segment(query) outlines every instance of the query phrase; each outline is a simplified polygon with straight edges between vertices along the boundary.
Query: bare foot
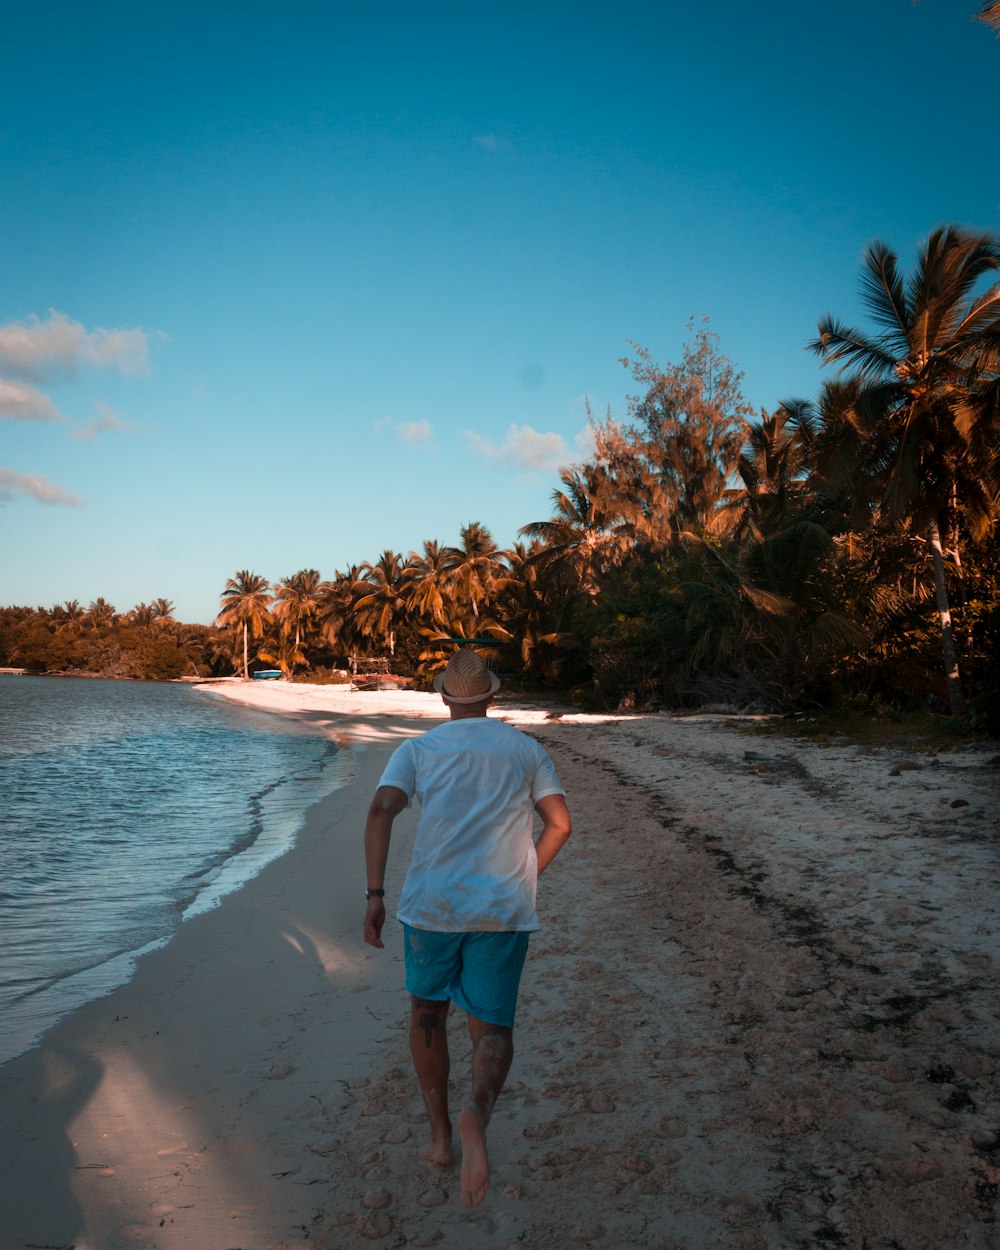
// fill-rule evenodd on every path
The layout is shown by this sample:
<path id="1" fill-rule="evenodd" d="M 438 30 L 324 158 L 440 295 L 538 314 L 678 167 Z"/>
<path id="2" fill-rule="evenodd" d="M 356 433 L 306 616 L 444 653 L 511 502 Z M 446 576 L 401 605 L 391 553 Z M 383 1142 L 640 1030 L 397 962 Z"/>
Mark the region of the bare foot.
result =
<path id="1" fill-rule="evenodd" d="M 481 1204 L 489 1187 L 490 1172 L 486 1146 L 484 1118 L 479 1108 L 472 1103 L 461 1111 L 458 1120 L 459 1134 L 462 1146 L 461 1190 L 463 1207 L 474 1208 Z"/>
<path id="2" fill-rule="evenodd" d="M 441 1166 L 452 1166 L 455 1162 L 455 1156 L 450 1138 L 439 1142 L 433 1140 L 418 1151 L 420 1159 L 429 1163 Z"/>

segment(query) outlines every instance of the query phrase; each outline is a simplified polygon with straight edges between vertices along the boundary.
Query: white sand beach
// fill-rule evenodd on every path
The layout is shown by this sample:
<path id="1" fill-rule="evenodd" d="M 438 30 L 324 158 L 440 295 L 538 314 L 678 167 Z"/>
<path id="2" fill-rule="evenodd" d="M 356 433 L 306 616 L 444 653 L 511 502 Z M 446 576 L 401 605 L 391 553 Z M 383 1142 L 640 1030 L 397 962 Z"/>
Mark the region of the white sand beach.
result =
<path id="1" fill-rule="evenodd" d="M 346 687 L 227 682 L 207 693 L 304 719 L 338 738 L 355 761 L 353 782 L 312 808 L 295 847 L 212 911 L 186 921 L 166 947 L 140 959 L 133 981 L 61 1022 L 34 1049 L 0 1069 L 0 1250 L 352 1250 L 356 1247 L 438 1246 L 445 1250 L 553 1250 L 570 1246 L 664 1250 L 1000 1250 L 1000 823 L 996 745 L 932 755 L 758 736 L 753 721 L 657 715 L 603 716 L 525 706 L 503 696 L 492 711 L 540 738 L 559 765 L 574 818 L 574 837 L 539 886 L 543 931 L 533 939 L 523 986 L 512 1075 L 489 1128 L 493 1184 L 480 1210 L 462 1210 L 456 1172 L 419 1162 L 423 1113 L 408 1061 L 400 931 L 389 922 L 384 952 L 364 947 L 361 835 L 366 808 L 388 751 L 446 715 L 438 696 L 402 691 L 353 693 Z M 390 908 L 405 871 L 413 813 L 399 818 L 387 884 Z M 468 1047 L 460 1014 L 452 1013 L 455 1098 L 465 1087 Z"/>

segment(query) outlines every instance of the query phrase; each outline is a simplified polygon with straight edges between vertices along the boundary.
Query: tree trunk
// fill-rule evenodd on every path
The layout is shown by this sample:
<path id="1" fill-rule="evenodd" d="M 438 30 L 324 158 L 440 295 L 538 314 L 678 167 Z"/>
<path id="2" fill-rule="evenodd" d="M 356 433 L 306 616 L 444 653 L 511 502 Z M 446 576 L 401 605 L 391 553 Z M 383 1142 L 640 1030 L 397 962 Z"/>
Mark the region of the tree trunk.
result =
<path id="1" fill-rule="evenodd" d="M 244 620 L 243 633 L 243 645 L 244 657 L 243 674 L 244 680 L 248 680 L 248 624 Z"/>
<path id="2" fill-rule="evenodd" d="M 944 574 L 944 562 L 939 527 L 936 520 L 932 520 L 929 527 L 929 541 L 932 553 L 937 604 L 941 624 L 943 657 L 950 709 L 954 715 L 960 715 L 964 709 L 958 660 L 954 640 L 953 628 Z"/>

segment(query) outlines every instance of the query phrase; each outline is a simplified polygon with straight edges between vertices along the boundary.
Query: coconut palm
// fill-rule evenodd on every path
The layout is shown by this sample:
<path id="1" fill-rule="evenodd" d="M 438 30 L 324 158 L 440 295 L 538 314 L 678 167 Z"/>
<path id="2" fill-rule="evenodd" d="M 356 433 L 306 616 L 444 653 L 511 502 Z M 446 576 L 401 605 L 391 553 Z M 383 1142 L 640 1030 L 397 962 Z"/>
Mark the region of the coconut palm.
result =
<path id="1" fill-rule="evenodd" d="M 156 614 L 152 605 L 143 602 L 138 604 L 126 614 L 126 618 L 129 622 L 142 628 L 148 628 L 153 624 L 156 618 Z"/>
<path id="2" fill-rule="evenodd" d="M 1000 238 L 952 225 L 935 230 L 920 250 L 914 272 L 907 281 L 899 271 L 897 256 L 880 240 L 868 247 L 862 267 L 862 296 L 877 326 L 874 334 L 850 327 L 827 315 L 819 322 L 817 339 L 809 345 L 828 364 L 838 364 L 856 386 L 855 397 L 843 410 L 835 437 L 822 439 L 821 452 L 828 465 L 838 456 L 856 477 L 873 481 L 881 488 L 878 504 L 886 524 L 922 535 L 931 554 L 949 698 L 954 712 L 962 707 L 961 684 L 945 577 L 943 536 L 956 545 L 960 524 L 978 541 L 995 529 L 1000 496 L 1000 282 L 982 291 L 983 279 L 1000 268 Z M 837 444 L 846 436 L 856 454 L 845 458 Z"/>
<path id="3" fill-rule="evenodd" d="M 86 615 L 82 606 L 76 599 L 66 601 L 62 604 L 54 606 L 48 615 L 55 624 L 58 632 L 69 631 L 74 631 L 83 623 Z"/>
<path id="4" fill-rule="evenodd" d="M 762 411 L 760 422 L 749 424 L 747 442 L 737 461 L 736 471 L 740 485 L 728 489 L 710 525 L 711 533 L 731 536 L 738 541 L 751 537 L 761 540 L 766 535 L 785 530 L 792 520 L 800 518 L 811 506 L 809 477 L 812 464 L 815 424 L 813 405 L 799 401 L 783 403 L 772 415 Z"/>
<path id="5" fill-rule="evenodd" d="M 603 466 L 594 462 L 562 471 L 560 475 L 564 488 L 552 491 L 554 514 L 550 520 L 533 522 L 522 527 L 519 534 L 541 541 L 542 546 L 533 550 L 531 558 L 549 567 L 566 569 L 583 592 L 592 597 L 598 593 L 604 573 L 622 562 L 632 545 L 632 531 L 616 501 Z"/>
<path id="6" fill-rule="evenodd" d="M 404 564 L 401 555 L 387 548 L 376 562 L 362 562 L 360 577 L 355 585 L 356 596 L 353 607 L 359 627 L 365 636 L 378 639 L 387 645 L 391 656 L 395 654 L 397 627 L 407 615 L 408 607 L 404 592 L 403 575 Z"/>
<path id="7" fill-rule="evenodd" d="M 272 618 L 270 609 L 271 599 L 268 580 L 247 570 L 241 570 L 228 580 L 220 599 L 221 605 L 217 620 L 220 625 L 233 629 L 237 636 L 242 635 L 243 665 L 243 676 L 246 681 L 249 676 L 248 636 L 252 633 L 254 638 L 262 637 L 266 625 Z"/>
<path id="8" fill-rule="evenodd" d="M 401 576 L 404 587 L 404 595 L 411 609 L 431 625 L 442 625 L 446 619 L 453 586 L 453 571 L 454 561 L 448 550 L 435 540 L 423 542 L 423 554 L 411 552 Z"/>
<path id="9" fill-rule="evenodd" d="M 451 563 L 454 589 L 454 601 L 459 619 L 465 620 L 468 626 L 465 632 L 471 636 L 475 635 L 477 628 L 475 623 L 483 612 L 488 610 L 492 599 L 504 584 L 505 573 L 501 553 L 487 528 L 474 520 L 461 528 L 458 546 L 446 548 L 446 554 Z"/>
<path id="10" fill-rule="evenodd" d="M 459 646 L 466 645 L 473 647 L 488 661 L 500 661 L 504 654 L 503 645 L 511 639 L 511 634 L 504 624 L 490 616 L 482 615 L 474 621 L 474 630 L 469 632 L 469 622 L 457 608 L 455 613 L 447 618 L 441 626 L 422 628 L 420 632 L 425 641 L 419 657 L 420 668 L 423 673 L 434 673 L 444 668 Z M 497 640 L 493 647 L 488 640 Z"/>
<path id="11" fill-rule="evenodd" d="M 351 565 L 344 571 L 337 570 L 329 581 L 323 583 L 318 597 L 316 620 L 321 636 L 332 647 L 336 647 L 344 656 L 356 648 L 361 639 L 361 633 L 354 612 L 354 604 L 358 595 L 355 589 L 359 584 L 362 573 L 361 565 Z"/>
<path id="12" fill-rule="evenodd" d="M 114 624 L 117 614 L 114 606 L 102 597 L 91 602 L 83 618 L 90 627 L 97 628 Z"/>
<path id="13" fill-rule="evenodd" d="M 302 570 L 275 584 L 273 615 L 281 622 L 282 635 L 290 635 L 294 630 L 294 643 L 289 655 L 289 672 L 294 672 L 295 663 L 307 663 L 301 647 L 303 633 L 313 622 L 318 612 L 325 586 L 317 569 Z"/>
<path id="14" fill-rule="evenodd" d="M 308 663 L 307 659 L 288 631 L 282 630 L 276 638 L 272 635 L 271 639 L 262 645 L 258 654 L 261 661 L 278 667 L 286 678 L 293 677 L 296 665 Z"/>
<path id="15" fill-rule="evenodd" d="M 529 547 L 519 543 L 504 553 L 509 574 L 507 591 L 503 598 L 503 617 L 519 644 L 520 656 L 524 670 L 554 681 L 560 676 L 565 652 L 580 646 L 572 633 L 561 628 L 562 620 L 570 603 L 577 594 L 578 582 L 560 576 L 563 567 L 542 561 L 545 549 L 541 540 L 536 539 Z"/>
<path id="16" fill-rule="evenodd" d="M 151 606 L 156 624 L 161 625 L 165 625 L 174 622 L 174 617 L 175 605 L 171 600 L 161 597 L 153 600 Z"/>

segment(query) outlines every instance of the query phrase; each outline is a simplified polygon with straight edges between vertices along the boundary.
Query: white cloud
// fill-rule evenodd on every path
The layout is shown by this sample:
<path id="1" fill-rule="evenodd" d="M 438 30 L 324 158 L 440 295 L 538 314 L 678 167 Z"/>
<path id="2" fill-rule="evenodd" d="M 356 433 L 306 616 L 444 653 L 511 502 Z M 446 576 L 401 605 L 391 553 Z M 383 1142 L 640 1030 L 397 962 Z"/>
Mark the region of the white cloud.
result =
<path id="1" fill-rule="evenodd" d="M 110 330 L 99 328 L 89 331 L 81 324 L 53 310 L 46 322 L 33 315 L 23 322 L 10 322 L 0 326 L 0 370 L 19 377 L 40 380 L 72 374 L 82 366 L 114 369 L 123 374 L 145 373 L 149 364 L 148 337 L 142 329 Z"/>
<path id="2" fill-rule="evenodd" d="M 593 445 L 589 429 L 585 429 L 575 438 L 576 452 L 572 450 L 562 435 L 555 433 L 541 433 L 526 425 L 510 424 L 503 444 L 497 445 L 473 431 L 464 431 L 464 437 L 472 450 L 495 463 L 530 471 L 555 471 L 586 458 Z"/>
<path id="3" fill-rule="evenodd" d="M 577 454 L 575 459 L 578 464 L 595 459 L 596 451 L 594 429 L 589 423 L 577 433 L 574 440 Z"/>
<path id="4" fill-rule="evenodd" d="M 9 502 L 19 495 L 25 495 L 39 502 L 50 505 L 77 506 L 81 504 L 81 500 L 65 491 L 57 484 L 39 475 L 25 475 L 0 467 L 0 502 Z"/>
<path id="5" fill-rule="evenodd" d="M 431 442 L 433 433 L 431 423 L 426 419 L 410 422 L 399 422 L 390 416 L 385 416 L 374 421 L 373 426 L 376 432 L 391 430 L 399 441 L 409 445 L 426 444 Z"/>
<path id="6" fill-rule="evenodd" d="M 124 431 L 131 428 L 130 423 L 123 420 L 109 406 L 97 401 L 94 405 L 100 416 L 72 434 L 73 438 L 83 441 L 94 441 L 99 434 L 111 431 Z"/>
<path id="7" fill-rule="evenodd" d="M 56 407 L 49 398 L 30 386 L 0 379 L 0 419 L 9 419 L 27 421 L 49 421 L 58 420 L 60 415 Z"/>
<path id="8" fill-rule="evenodd" d="M 420 421 L 399 423 L 396 427 L 397 437 L 404 443 L 412 445 L 430 442 L 432 435 L 431 423 L 425 419 Z"/>

